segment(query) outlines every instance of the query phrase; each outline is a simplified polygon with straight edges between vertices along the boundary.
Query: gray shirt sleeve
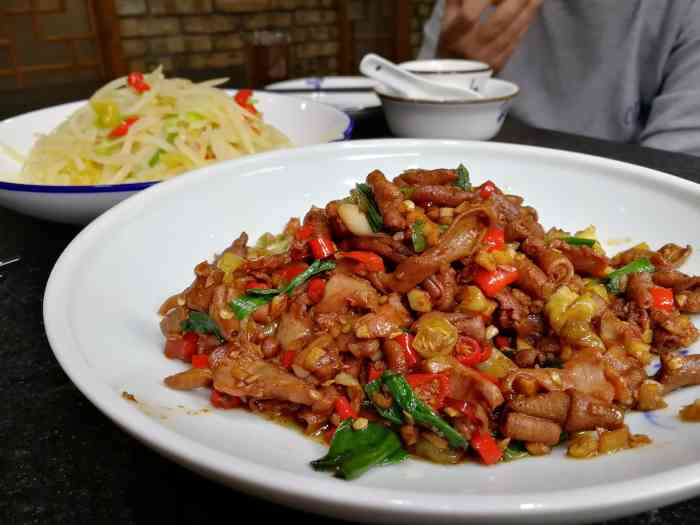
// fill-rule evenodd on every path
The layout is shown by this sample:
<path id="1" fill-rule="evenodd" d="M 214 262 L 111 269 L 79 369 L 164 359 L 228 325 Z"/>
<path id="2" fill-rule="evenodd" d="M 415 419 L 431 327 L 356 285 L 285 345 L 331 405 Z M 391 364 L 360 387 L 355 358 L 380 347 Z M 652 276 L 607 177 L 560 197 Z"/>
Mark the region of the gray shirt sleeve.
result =
<path id="1" fill-rule="evenodd" d="M 421 48 L 418 54 L 418 59 L 432 59 L 436 57 L 437 45 L 440 33 L 442 16 L 444 8 L 444 0 L 437 0 L 430 18 L 426 23 L 423 30 L 423 40 Z"/>
<path id="2" fill-rule="evenodd" d="M 639 137 L 640 143 L 645 146 L 700 155 L 700 2 L 691 1 L 688 8 L 688 13 L 683 19 L 675 44 L 671 50 L 665 64 L 661 89 L 652 101 L 647 122 Z"/>

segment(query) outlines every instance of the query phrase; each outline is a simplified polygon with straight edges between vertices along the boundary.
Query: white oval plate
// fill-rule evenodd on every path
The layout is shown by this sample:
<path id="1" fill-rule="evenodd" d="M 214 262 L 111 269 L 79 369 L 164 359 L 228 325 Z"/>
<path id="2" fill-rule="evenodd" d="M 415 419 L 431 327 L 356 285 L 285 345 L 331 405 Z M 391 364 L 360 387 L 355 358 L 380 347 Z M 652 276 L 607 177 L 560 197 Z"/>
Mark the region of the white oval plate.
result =
<path id="1" fill-rule="evenodd" d="M 50 276 L 44 303 L 45 328 L 55 355 L 70 378 L 95 405 L 129 433 L 180 464 L 243 491 L 309 511 L 355 520 L 412 523 L 462 523 L 470 519 L 482 523 L 518 523 L 587 522 L 623 515 L 674 502 L 700 493 L 700 425 L 681 424 L 675 416 L 677 409 L 700 396 L 700 388 L 679 391 L 668 396 L 669 408 L 647 417 L 635 412 L 626 418 L 633 432 L 648 433 L 655 442 L 650 446 L 588 461 L 566 460 L 560 448 L 550 456 L 489 467 L 472 464 L 442 466 L 414 460 L 395 466 L 374 469 L 354 482 L 343 482 L 312 470 L 308 462 L 325 454 L 322 446 L 289 429 L 242 411 L 195 411 L 209 407 L 205 391 L 179 392 L 164 387 L 162 377 L 183 369 L 185 365 L 164 358 L 156 311 L 162 299 L 191 283 L 195 264 L 227 246 L 244 229 L 254 238 L 267 231 L 279 232 L 290 216 L 302 216 L 312 204 L 320 205 L 344 195 L 376 167 L 391 178 L 407 168 L 453 167 L 465 162 L 476 184 L 492 178 L 503 190 L 521 195 L 537 209 L 544 225 L 574 230 L 596 223 L 602 241 L 616 239 L 615 251 L 645 239 L 655 246 L 668 242 L 700 244 L 700 186 L 662 173 L 613 161 L 560 151 L 494 143 L 415 140 L 379 140 L 340 143 L 265 154 L 216 165 L 149 189 L 116 206 L 84 229 L 63 253 Z M 684 267 L 690 273 L 700 273 L 700 258 L 696 253 Z M 141 403 L 126 402 L 120 395 L 125 391 L 134 395 Z"/>
<path id="2" fill-rule="evenodd" d="M 310 99 L 333 106 L 342 111 L 348 112 L 355 116 L 360 114 L 363 110 L 376 109 L 381 106 L 381 101 L 373 91 L 377 81 L 361 76 L 333 76 L 329 77 L 311 77 L 282 81 L 270 84 L 265 87 L 266 90 L 275 91 L 302 89 L 313 89 L 317 91 L 305 93 L 296 93 L 292 96 Z M 367 92 L 324 92 L 324 90 L 339 89 L 345 88 L 356 89 L 367 89 Z"/>
<path id="3" fill-rule="evenodd" d="M 0 205 L 25 214 L 52 221 L 85 224 L 115 204 L 139 191 L 157 183 L 151 182 L 89 186 L 54 186 L 16 183 L 11 177 L 3 181 L 3 175 L 18 173 L 22 166 L 6 156 L 0 147 Z M 308 100 L 301 100 L 293 97 L 257 91 L 254 95 L 258 108 L 264 115 L 265 120 L 287 135 L 296 146 L 305 146 L 349 139 L 352 132 L 353 123 L 350 117 L 334 108 Z M 0 142 L 26 156 L 32 148 L 38 134 L 47 133 L 54 129 L 87 101 L 81 101 L 48 108 L 28 113 L 0 122 Z"/>

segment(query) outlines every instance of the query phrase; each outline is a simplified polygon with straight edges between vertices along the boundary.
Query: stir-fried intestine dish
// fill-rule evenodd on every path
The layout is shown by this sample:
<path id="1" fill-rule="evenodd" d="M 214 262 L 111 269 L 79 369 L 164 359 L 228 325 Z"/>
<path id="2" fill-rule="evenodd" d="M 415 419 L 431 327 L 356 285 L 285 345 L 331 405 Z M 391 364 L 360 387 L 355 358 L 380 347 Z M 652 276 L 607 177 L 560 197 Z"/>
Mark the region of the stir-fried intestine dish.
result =
<path id="1" fill-rule="evenodd" d="M 220 79 L 197 83 L 181 78 L 165 78 L 160 68 L 149 74 L 133 73 L 110 82 L 96 92 L 86 104 L 78 109 L 52 132 L 39 138 L 25 160 L 18 153 L 12 156 L 24 164 L 18 182 L 54 185 L 92 185 L 164 180 L 198 167 L 248 154 L 288 147 L 292 144 L 285 135 L 266 122 L 258 110 L 251 90 L 239 90 L 232 96 L 217 87 L 228 79 Z"/>
<path id="2" fill-rule="evenodd" d="M 655 250 L 644 243 L 610 257 L 604 252 L 592 226 L 575 233 L 541 227 L 537 212 L 518 196 L 504 194 L 492 181 L 472 187 L 467 169 L 408 170 L 391 180 L 375 170 L 345 198 L 311 208 L 302 220 L 291 218 L 280 235 L 266 234 L 252 247 L 245 232 L 212 260 L 197 264 L 194 282 L 182 292 L 167 299 L 160 309 L 166 356 L 186 361 L 192 368 L 164 379 L 174 389 L 209 388 L 214 408 L 242 407 L 262 415 L 294 422 L 308 435 L 325 437 L 330 452 L 311 465 L 350 480 L 373 466 L 396 463 L 413 454 L 445 465 L 471 458 L 487 464 L 550 453 L 555 446 L 567 447 L 568 457 L 585 458 L 648 444 L 651 438 L 631 432 L 624 419 L 628 410 L 652 411 L 666 406 L 664 396 L 675 389 L 700 383 L 700 357 L 678 352 L 696 341 L 699 333 L 687 315 L 700 312 L 700 279 L 678 271 L 692 248 L 669 243 Z M 650 377 L 645 370 L 660 353 L 660 371 Z"/>

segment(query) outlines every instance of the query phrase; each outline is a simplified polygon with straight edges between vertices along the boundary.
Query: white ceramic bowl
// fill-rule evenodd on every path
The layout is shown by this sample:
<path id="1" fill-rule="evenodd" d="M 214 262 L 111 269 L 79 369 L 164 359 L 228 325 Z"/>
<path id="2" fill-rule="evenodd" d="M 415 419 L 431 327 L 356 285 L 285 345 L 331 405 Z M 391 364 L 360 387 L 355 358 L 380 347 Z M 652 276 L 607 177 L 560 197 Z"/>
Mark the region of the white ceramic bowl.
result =
<path id="1" fill-rule="evenodd" d="M 398 65 L 399 67 L 424 78 L 431 81 L 458 86 L 459 87 L 466 86 L 476 91 L 483 91 L 487 80 L 492 76 L 493 72 L 492 68 L 486 63 L 471 60 L 449 59 L 432 59 L 430 60 L 417 60 L 404 62 Z"/>
<path id="2" fill-rule="evenodd" d="M 568 152 L 497 143 L 411 140 L 380 140 L 337 143 L 263 154 L 215 165 L 151 188 L 114 207 L 83 230 L 60 257 L 50 277 L 44 298 L 44 320 L 49 342 L 63 369 L 88 399 L 127 432 L 170 459 L 235 488 L 311 512 L 329 514 L 349 520 L 407 524 L 501 524 L 538 525 L 600 521 L 657 507 L 700 493 L 700 424 L 686 424 L 677 419 L 677 410 L 700 396 L 700 387 L 681 389 L 667 396 L 668 408 L 650 413 L 632 412 L 625 416 L 632 432 L 650 435 L 652 445 L 584 461 L 565 458 L 565 448 L 557 447 L 551 455 L 487 467 L 472 463 L 446 466 L 411 459 L 399 465 L 374 469 L 353 482 L 345 482 L 311 469 L 308 462 L 325 454 L 326 448 L 296 431 L 241 410 L 201 412 L 210 407 L 206 390 L 176 391 L 165 387 L 161 378 L 185 369 L 185 364 L 164 358 L 157 309 L 164 298 L 191 282 L 194 265 L 225 247 L 244 229 L 255 239 L 265 231 L 279 232 L 291 216 L 302 216 L 310 208 L 344 196 L 373 169 L 380 169 L 391 179 L 405 169 L 468 166 L 474 185 L 491 178 L 504 192 L 522 195 L 528 205 L 535 207 L 545 228 L 556 226 L 573 232 L 594 223 L 605 247 L 613 254 L 644 240 L 657 247 L 667 242 L 700 246 L 700 185 L 638 166 Z M 694 251 L 682 271 L 700 274 L 700 253 Z M 122 399 L 123 390 L 135 395 L 138 404 Z M 177 232 L 179 243 L 163 232 Z M 698 353 L 700 342 L 690 351 Z"/>
<path id="3" fill-rule="evenodd" d="M 282 81 L 269 84 L 264 87 L 268 91 L 278 91 L 282 93 L 286 90 L 313 90 L 306 92 L 290 93 L 290 95 L 300 98 L 308 98 L 312 100 L 333 106 L 340 110 L 350 114 L 353 118 L 358 119 L 372 114 L 380 110 L 381 104 L 373 89 L 378 82 L 362 76 L 331 76 L 329 77 L 309 77 Z M 345 92 L 332 90 L 344 90 L 342 89 L 359 90 Z"/>
<path id="4" fill-rule="evenodd" d="M 10 178 L 3 179 L 2 175 L 8 173 L 19 173 L 21 166 L 2 154 L 0 149 L 0 206 L 39 218 L 63 223 L 84 224 L 90 221 L 117 203 L 139 191 L 158 182 L 149 182 L 87 186 L 56 186 L 16 183 Z M 257 91 L 254 95 L 258 108 L 264 115 L 266 121 L 287 135 L 295 146 L 305 146 L 349 139 L 353 128 L 352 118 L 335 108 L 314 101 Z M 36 139 L 37 134 L 50 132 L 86 102 L 82 101 L 43 109 L 18 116 L 0 122 L 0 142 L 25 155 L 29 152 Z"/>
<path id="5" fill-rule="evenodd" d="M 484 140 L 492 138 L 498 133 L 512 103 L 519 90 L 516 84 L 504 80 L 488 78 L 483 91 L 485 98 L 460 101 L 442 101 L 422 99 L 412 99 L 404 97 L 384 86 L 379 86 L 375 88 L 382 103 L 389 126 L 393 134 L 400 137 Z"/>

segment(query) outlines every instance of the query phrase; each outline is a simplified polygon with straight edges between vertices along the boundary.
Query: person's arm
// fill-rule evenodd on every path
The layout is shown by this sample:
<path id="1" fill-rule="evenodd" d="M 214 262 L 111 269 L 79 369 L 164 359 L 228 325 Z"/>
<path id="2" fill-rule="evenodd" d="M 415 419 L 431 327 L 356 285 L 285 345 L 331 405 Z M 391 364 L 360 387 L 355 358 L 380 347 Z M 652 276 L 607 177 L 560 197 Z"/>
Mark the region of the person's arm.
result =
<path id="1" fill-rule="evenodd" d="M 477 60 L 487 63 L 497 72 L 503 67 L 514 51 L 535 17 L 543 0 L 439 0 L 424 30 L 424 42 L 418 58 L 447 57 Z M 487 17 L 482 16 L 491 5 L 496 5 Z"/>
<path id="2" fill-rule="evenodd" d="M 639 138 L 641 144 L 645 146 L 700 155 L 700 2 L 690 2 L 689 11 L 684 18 L 675 44 L 669 55 L 664 71 L 663 83 L 659 93 L 653 100 L 646 125 Z"/>
<path id="3" fill-rule="evenodd" d="M 419 60 L 433 59 L 437 57 L 437 46 L 440 35 L 442 18 L 444 9 L 444 0 L 437 0 L 432 13 L 430 17 L 423 27 L 423 41 L 417 57 Z"/>

